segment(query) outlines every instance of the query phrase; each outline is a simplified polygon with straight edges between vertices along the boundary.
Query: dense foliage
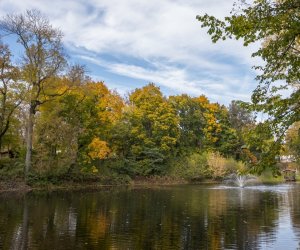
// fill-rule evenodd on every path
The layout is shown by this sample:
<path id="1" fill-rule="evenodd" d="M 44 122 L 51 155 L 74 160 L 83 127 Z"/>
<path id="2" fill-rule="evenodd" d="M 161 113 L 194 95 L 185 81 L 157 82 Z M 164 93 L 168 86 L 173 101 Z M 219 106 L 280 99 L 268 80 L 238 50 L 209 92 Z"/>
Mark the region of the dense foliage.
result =
<path id="1" fill-rule="evenodd" d="M 261 73 L 257 77 L 259 83 L 252 96 L 252 109 L 258 112 L 265 112 L 268 116 L 267 120 L 258 126 L 257 133 L 263 132 L 262 137 L 266 137 L 266 131 L 270 132 L 272 137 L 276 138 L 274 143 L 270 145 L 259 165 L 261 167 L 256 171 L 260 171 L 268 166 L 275 166 L 274 157 L 280 154 L 285 137 L 286 130 L 296 122 L 300 120 L 300 49 L 300 4 L 299 0 L 262 0 L 248 1 L 240 0 L 235 5 L 231 15 L 222 20 L 216 18 L 207 14 L 196 17 L 202 23 L 202 27 L 208 27 L 208 32 L 211 36 L 213 42 L 230 38 L 243 39 L 245 47 L 252 43 L 260 42 L 262 46 L 251 56 L 257 56 L 263 58 L 264 64 L 253 67 Z"/>
<path id="2" fill-rule="evenodd" d="M 40 176 L 59 176 L 66 178 L 70 175 L 101 175 L 108 171 L 111 174 L 135 176 L 168 175 L 191 179 L 209 177 L 219 178 L 238 164 L 232 160 L 228 162 L 225 157 L 237 159 L 241 152 L 241 147 L 244 143 L 243 132 L 249 126 L 253 126 L 250 117 L 241 122 L 238 129 L 233 126 L 235 113 L 229 109 L 217 103 L 211 103 L 205 96 L 193 97 L 186 95 L 165 97 L 157 86 L 151 83 L 143 87 L 133 90 L 127 98 L 123 98 L 115 92 L 108 89 L 103 82 L 96 82 L 85 76 L 80 67 L 73 70 L 73 74 L 77 73 L 76 80 L 66 75 L 56 78 L 51 86 L 52 94 L 60 93 L 63 89 L 67 89 L 63 95 L 58 95 L 52 100 L 41 105 L 35 117 L 35 121 L 33 141 L 32 172 Z M 25 146 L 26 135 L 23 134 L 26 117 L 20 115 L 26 113 L 27 105 L 25 100 L 23 105 L 19 106 L 13 117 L 21 121 L 10 127 L 12 133 L 8 133 L 3 141 L 2 150 L 8 149 L 14 152 L 21 161 Z M 20 138 L 18 144 L 10 143 L 15 137 Z"/>
<path id="3" fill-rule="evenodd" d="M 115 178 L 144 177 L 156 175 L 166 175 L 193 180 L 205 178 L 223 178 L 226 174 L 239 171 L 257 171 L 258 161 L 261 165 L 267 157 L 269 163 L 275 161 L 277 155 L 269 154 L 270 149 L 274 143 L 272 121 L 256 125 L 254 116 L 246 104 L 240 101 L 232 101 L 229 107 L 212 102 L 205 96 L 192 97 L 185 94 L 165 97 L 159 87 L 152 83 L 134 90 L 125 97 L 121 97 L 118 93 L 109 89 L 103 82 L 95 81 L 86 75 L 84 67 L 77 65 L 69 66 L 61 42 L 62 34 L 51 26 L 46 18 L 36 11 L 28 11 L 23 15 L 11 15 L 3 18 L 0 24 L 1 34 L 8 35 L 13 34 L 23 49 L 23 54 L 18 64 L 11 61 L 11 52 L 9 46 L 2 43 L 0 47 L 0 118 L 0 176 L 7 171 L 12 175 L 20 176 L 20 168 L 24 167 L 24 175 L 27 181 L 45 179 L 58 180 L 88 178 L 94 180 L 104 177 Z M 290 139 L 290 152 L 299 152 L 295 140 Z M 206 26 L 217 20 L 206 16 L 202 18 Z M 264 99 L 265 103 L 261 105 L 262 99 L 255 104 L 265 108 L 269 99 Z M 228 33 L 224 23 L 217 23 L 217 27 L 222 27 Z M 258 88 L 255 95 L 262 98 Z M 12 161 L 7 161 L 7 155 Z M 276 111 L 277 105 L 272 112 Z"/>

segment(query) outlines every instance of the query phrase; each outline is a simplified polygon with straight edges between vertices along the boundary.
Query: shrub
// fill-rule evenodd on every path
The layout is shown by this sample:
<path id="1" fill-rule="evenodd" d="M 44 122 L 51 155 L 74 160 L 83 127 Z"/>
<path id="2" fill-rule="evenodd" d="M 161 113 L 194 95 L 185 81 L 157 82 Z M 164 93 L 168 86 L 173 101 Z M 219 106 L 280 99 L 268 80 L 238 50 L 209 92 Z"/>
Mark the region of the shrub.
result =
<path id="1" fill-rule="evenodd" d="M 228 170 L 227 166 L 228 167 L 226 158 L 225 158 L 218 152 L 209 152 L 207 155 L 207 161 L 208 167 L 210 171 L 213 178 L 215 178 L 215 179 L 224 177 L 227 174 Z"/>
<path id="2" fill-rule="evenodd" d="M 182 178 L 190 180 L 196 180 L 202 179 L 209 176 L 209 172 L 207 166 L 207 158 L 206 160 L 207 155 L 204 151 L 203 153 L 193 153 L 185 157 L 177 159 L 173 159 L 170 163 L 171 164 L 170 171 L 170 176 Z"/>
<path id="3" fill-rule="evenodd" d="M 229 174 L 234 173 L 243 173 L 246 171 L 246 167 L 244 163 L 242 162 L 237 161 L 232 158 L 226 158 L 223 156 L 218 152 L 209 152 L 207 155 L 207 160 L 208 168 L 211 174 L 211 177 L 215 179 L 219 179 L 224 177 Z"/>
<path id="4" fill-rule="evenodd" d="M 0 159 L 0 179 L 3 180 L 7 179 L 11 180 L 17 178 L 23 178 L 24 166 L 23 162 L 22 162 L 18 159 L 2 158 L 4 159 Z"/>

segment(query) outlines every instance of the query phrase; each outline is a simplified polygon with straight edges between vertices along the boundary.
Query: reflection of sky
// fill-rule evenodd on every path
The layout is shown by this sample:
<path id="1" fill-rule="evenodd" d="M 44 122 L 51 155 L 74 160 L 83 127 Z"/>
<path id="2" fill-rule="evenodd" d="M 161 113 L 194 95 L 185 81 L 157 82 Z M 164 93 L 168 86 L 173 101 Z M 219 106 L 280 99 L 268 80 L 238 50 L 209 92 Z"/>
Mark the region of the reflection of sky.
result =
<path id="1" fill-rule="evenodd" d="M 273 237 L 275 238 L 271 239 L 267 237 L 269 236 L 267 234 L 266 239 L 267 240 L 263 241 L 262 240 L 261 249 L 276 249 L 280 250 L 285 249 L 298 249 L 296 248 L 300 246 L 299 245 L 297 241 L 297 238 L 293 230 L 292 222 L 291 221 L 290 212 L 288 207 L 287 204 L 281 204 L 281 208 L 278 225 L 277 232 Z"/>
<path id="2" fill-rule="evenodd" d="M 288 196 L 288 192 L 293 189 L 294 185 L 286 184 L 281 185 L 267 186 L 261 186 L 253 187 L 251 188 L 263 191 L 269 191 L 277 193 L 280 197 L 280 201 L 278 211 L 279 209 L 279 219 L 277 223 L 276 233 L 271 235 L 267 234 L 261 236 L 265 239 L 260 240 L 261 244 L 260 249 L 279 249 L 277 250 L 285 249 L 297 249 L 299 245 L 297 238 L 293 229 L 293 224 L 291 220 L 291 214 L 293 210 L 290 207 Z"/>
<path id="3" fill-rule="evenodd" d="M 279 224 L 278 229 L 276 240 L 277 241 L 273 244 L 276 246 L 276 249 L 286 249 L 287 247 L 290 249 L 295 249 L 300 246 L 299 245 L 297 241 L 297 239 L 293 230 L 289 211 L 288 212 L 288 208 L 287 211 L 282 212 L 280 216 Z"/>
<path id="4" fill-rule="evenodd" d="M 282 184 L 280 185 L 258 185 L 248 186 L 241 188 L 234 186 L 224 186 L 222 185 L 213 187 L 212 189 L 228 190 L 232 190 L 236 192 L 237 198 L 236 202 L 238 202 L 239 206 L 244 209 L 247 209 L 247 206 L 251 207 L 256 200 L 257 192 L 265 192 L 272 193 L 278 197 L 279 201 L 278 213 L 279 213 L 278 221 L 274 221 L 274 224 L 272 228 L 266 232 L 262 230 L 255 241 L 259 243 L 259 249 L 276 249 L 280 250 L 285 249 L 297 249 L 300 247 L 299 238 L 292 222 L 291 218 L 295 212 L 291 207 L 294 204 L 290 204 L 288 197 L 289 193 L 297 192 L 294 184 Z"/>

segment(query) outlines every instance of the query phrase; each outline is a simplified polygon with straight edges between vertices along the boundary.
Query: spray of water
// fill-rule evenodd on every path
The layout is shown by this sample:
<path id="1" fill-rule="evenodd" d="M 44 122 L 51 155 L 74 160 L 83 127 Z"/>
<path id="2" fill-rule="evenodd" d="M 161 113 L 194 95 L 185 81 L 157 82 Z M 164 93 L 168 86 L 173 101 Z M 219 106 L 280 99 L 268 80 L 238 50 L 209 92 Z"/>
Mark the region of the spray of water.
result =
<path id="1" fill-rule="evenodd" d="M 232 183 L 242 188 L 246 186 L 245 185 L 252 181 L 256 180 L 256 177 L 252 175 L 248 174 L 243 175 L 241 174 L 231 174 L 225 178 L 225 182 L 228 183 Z"/>

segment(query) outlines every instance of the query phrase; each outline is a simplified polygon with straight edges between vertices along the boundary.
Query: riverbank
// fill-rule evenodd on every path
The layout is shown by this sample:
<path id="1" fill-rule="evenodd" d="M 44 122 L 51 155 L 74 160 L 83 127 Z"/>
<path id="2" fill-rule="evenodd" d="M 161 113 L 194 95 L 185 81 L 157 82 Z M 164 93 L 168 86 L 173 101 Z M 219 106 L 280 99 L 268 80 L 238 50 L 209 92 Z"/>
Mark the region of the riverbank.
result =
<path id="1" fill-rule="evenodd" d="M 74 181 L 66 181 L 58 183 L 44 182 L 46 183 L 33 183 L 29 185 L 25 183 L 24 179 L 8 180 L 4 180 L 0 181 L 0 193 L 7 192 L 28 192 L 36 190 L 52 191 L 59 190 L 87 190 L 108 188 L 127 187 L 135 188 L 142 187 L 169 186 L 175 185 L 196 184 L 219 184 L 223 181 L 210 179 L 194 180 L 188 180 L 181 178 L 176 178 L 168 176 L 151 176 L 149 177 L 137 177 L 131 180 L 124 182 L 116 183 L 118 182 L 113 181 L 110 183 L 107 181 L 82 181 L 78 182 Z M 282 177 L 276 178 L 268 176 L 264 176 L 258 177 L 258 182 L 266 184 L 272 184 L 285 183 Z"/>
<path id="2" fill-rule="evenodd" d="M 3 192 L 27 192 L 32 190 L 32 187 L 26 184 L 25 181 L 21 180 L 17 180 L 12 181 L 0 181 L 0 193 Z"/>
<path id="3" fill-rule="evenodd" d="M 55 184 L 50 182 L 41 184 L 39 183 L 34 183 L 30 185 L 26 184 L 25 181 L 20 179 L 12 181 L 5 180 L 0 181 L 0 193 L 7 192 L 29 192 L 35 190 L 43 190 L 47 191 L 62 190 L 75 190 L 96 189 L 100 189 L 110 187 L 118 187 L 122 186 L 131 187 L 143 187 L 166 186 L 178 185 L 191 184 L 217 184 L 221 182 L 210 179 L 204 179 L 200 181 L 191 181 L 181 178 L 175 178 L 167 176 L 152 176 L 150 177 L 138 177 L 131 180 L 132 181 L 117 183 L 105 183 L 97 181 L 83 181 L 81 182 L 67 181 Z"/>

